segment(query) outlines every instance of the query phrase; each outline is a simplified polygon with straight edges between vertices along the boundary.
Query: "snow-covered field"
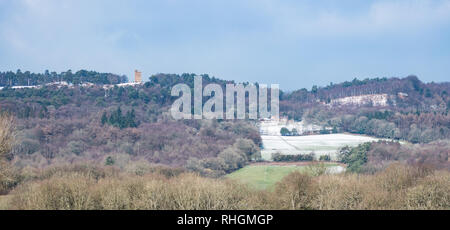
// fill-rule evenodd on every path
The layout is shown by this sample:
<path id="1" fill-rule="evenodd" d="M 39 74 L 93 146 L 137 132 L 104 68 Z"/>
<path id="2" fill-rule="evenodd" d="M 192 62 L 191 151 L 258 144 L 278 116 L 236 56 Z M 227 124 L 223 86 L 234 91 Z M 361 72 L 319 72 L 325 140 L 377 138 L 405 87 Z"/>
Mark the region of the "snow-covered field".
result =
<path id="1" fill-rule="evenodd" d="M 279 119 L 281 120 L 274 120 L 264 121 L 260 122 L 260 131 L 261 135 L 280 135 L 280 131 L 282 127 L 286 128 L 291 131 L 295 128 L 299 134 L 301 134 L 314 131 L 317 132 L 323 129 L 323 127 L 318 125 L 310 124 L 306 124 L 304 121 L 298 122 L 291 120 L 283 119 Z"/>
<path id="2" fill-rule="evenodd" d="M 331 101 L 332 106 L 333 105 L 362 105 L 366 104 L 371 103 L 375 106 L 387 106 L 388 104 L 388 100 L 389 96 L 386 94 L 368 94 L 370 95 L 365 95 L 353 96 L 335 99 Z"/>
<path id="3" fill-rule="evenodd" d="M 328 134 L 324 135 L 294 136 L 284 136 L 262 135 L 263 148 L 261 152 L 263 159 L 268 160 L 272 160 L 272 153 L 278 153 L 291 155 L 298 154 L 307 154 L 314 152 L 317 157 L 323 155 L 330 155 L 332 159 L 336 159 L 338 151 L 341 147 L 348 146 L 356 146 L 359 144 L 367 142 L 377 141 L 379 139 L 365 136 L 346 134 Z"/>

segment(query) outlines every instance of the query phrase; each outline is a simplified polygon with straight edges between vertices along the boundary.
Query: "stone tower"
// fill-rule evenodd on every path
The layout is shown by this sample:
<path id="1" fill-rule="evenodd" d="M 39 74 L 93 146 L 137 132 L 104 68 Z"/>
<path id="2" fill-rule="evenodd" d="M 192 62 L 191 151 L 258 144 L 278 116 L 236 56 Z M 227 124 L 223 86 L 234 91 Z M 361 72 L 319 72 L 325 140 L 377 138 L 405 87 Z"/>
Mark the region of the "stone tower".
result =
<path id="1" fill-rule="evenodd" d="M 135 78 L 134 82 L 137 83 L 141 83 L 142 81 L 142 73 L 137 70 L 135 70 Z"/>

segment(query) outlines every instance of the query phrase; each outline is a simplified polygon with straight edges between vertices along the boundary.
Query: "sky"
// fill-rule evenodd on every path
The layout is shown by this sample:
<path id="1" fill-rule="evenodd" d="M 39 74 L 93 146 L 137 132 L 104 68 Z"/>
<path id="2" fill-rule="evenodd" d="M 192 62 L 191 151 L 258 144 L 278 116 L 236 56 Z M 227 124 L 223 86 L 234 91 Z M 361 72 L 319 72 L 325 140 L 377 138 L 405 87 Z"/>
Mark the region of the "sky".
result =
<path id="1" fill-rule="evenodd" d="M 441 82 L 450 80 L 450 0 L 355 1 L 345 0 L 312 1 L 266 0 L 135 0 L 0 0 L 0 71 L 28 70 L 33 72 L 77 70 L 83 69 L 124 74 L 131 79 L 135 69 L 142 71 L 144 80 L 155 73 L 204 73 L 223 79 L 235 80 L 239 82 L 257 82 L 265 84 L 280 84 L 280 89 L 289 90 L 310 88 L 314 85 L 322 86 L 347 80 L 380 77 L 405 77 L 413 73 L 426 82 Z"/>

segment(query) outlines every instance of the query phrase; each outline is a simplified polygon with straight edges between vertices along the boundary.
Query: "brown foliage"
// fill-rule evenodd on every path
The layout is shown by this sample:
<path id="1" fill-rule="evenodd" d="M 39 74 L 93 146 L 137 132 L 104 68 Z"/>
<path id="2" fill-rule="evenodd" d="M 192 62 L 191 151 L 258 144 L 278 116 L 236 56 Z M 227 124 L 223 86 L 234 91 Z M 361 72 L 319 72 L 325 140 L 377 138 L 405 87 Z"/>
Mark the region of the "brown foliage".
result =
<path id="1" fill-rule="evenodd" d="M 4 160 L 10 152 L 14 141 L 15 136 L 14 129 L 14 118 L 10 115 L 3 113 L 4 114 L 0 114 L 0 160 Z"/>
<path id="2" fill-rule="evenodd" d="M 396 164 L 389 166 L 386 170 L 370 175 L 345 174 L 335 175 L 325 174 L 317 177 L 297 172 L 293 172 L 278 183 L 275 190 L 257 191 L 246 186 L 226 179 L 211 179 L 188 173 L 174 173 L 169 178 L 161 172 L 156 172 L 140 175 L 118 172 L 110 168 L 87 168 L 80 166 L 54 169 L 18 187 L 13 192 L 9 204 L 9 209 L 145 209 L 168 210 L 176 209 L 185 210 L 204 209 L 208 210 L 223 209 L 318 209 L 323 210 L 336 209 L 340 210 L 345 209 L 450 209 L 450 173 L 446 171 L 436 171 L 420 168 Z"/>
<path id="3" fill-rule="evenodd" d="M 10 166 L 9 162 L 7 161 L 10 157 L 10 153 L 14 140 L 15 136 L 14 129 L 14 118 L 8 114 L 2 113 L 4 114 L 0 114 L 0 195 L 5 194 L 20 182 L 21 178 L 16 169 Z"/>

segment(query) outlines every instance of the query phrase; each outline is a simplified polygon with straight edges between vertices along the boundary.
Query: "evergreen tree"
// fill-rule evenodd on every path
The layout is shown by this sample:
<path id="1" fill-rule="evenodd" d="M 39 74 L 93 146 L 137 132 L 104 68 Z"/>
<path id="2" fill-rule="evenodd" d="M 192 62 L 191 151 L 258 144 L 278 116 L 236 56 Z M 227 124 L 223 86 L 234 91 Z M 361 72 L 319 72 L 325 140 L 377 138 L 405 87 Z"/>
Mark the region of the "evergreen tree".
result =
<path id="1" fill-rule="evenodd" d="M 103 112 L 101 119 L 102 126 L 103 125 L 104 125 L 108 122 L 108 118 L 106 112 Z"/>
<path id="2" fill-rule="evenodd" d="M 115 163 L 114 159 L 110 156 L 108 156 L 105 163 L 106 166 L 111 166 L 115 164 Z"/>
<path id="3" fill-rule="evenodd" d="M 122 111 L 120 107 L 118 107 L 117 110 L 112 113 L 108 119 L 108 117 L 105 111 L 103 114 L 101 120 L 102 125 L 106 124 L 107 123 L 113 126 L 117 127 L 121 129 L 131 127 L 135 129 L 138 125 L 135 120 L 135 112 L 133 108 L 132 110 L 127 112 L 125 116 L 122 115 Z"/>

